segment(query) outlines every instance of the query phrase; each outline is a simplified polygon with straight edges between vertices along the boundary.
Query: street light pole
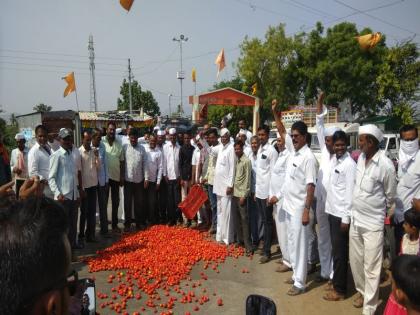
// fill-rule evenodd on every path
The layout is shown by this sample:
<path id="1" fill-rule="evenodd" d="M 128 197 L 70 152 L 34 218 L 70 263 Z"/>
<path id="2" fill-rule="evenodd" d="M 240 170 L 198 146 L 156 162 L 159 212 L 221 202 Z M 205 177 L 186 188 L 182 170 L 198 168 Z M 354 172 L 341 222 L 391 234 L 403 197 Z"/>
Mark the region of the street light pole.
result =
<path id="1" fill-rule="evenodd" d="M 180 46 L 180 70 L 181 71 L 177 72 L 177 77 L 180 81 L 180 92 L 181 96 L 180 109 L 180 113 L 183 113 L 183 80 L 185 77 L 183 70 L 182 57 L 182 42 L 187 42 L 188 40 L 189 39 L 182 34 L 181 34 L 179 38 L 174 37 L 173 40 L 174 41 L 178 42 Z"/>
<path id="2" fill-rule="evenodd" d="M 169 110 L 169 117 L 171 117 L 171 100 L 172 94 L 168 94 L 168 98 Z"/>

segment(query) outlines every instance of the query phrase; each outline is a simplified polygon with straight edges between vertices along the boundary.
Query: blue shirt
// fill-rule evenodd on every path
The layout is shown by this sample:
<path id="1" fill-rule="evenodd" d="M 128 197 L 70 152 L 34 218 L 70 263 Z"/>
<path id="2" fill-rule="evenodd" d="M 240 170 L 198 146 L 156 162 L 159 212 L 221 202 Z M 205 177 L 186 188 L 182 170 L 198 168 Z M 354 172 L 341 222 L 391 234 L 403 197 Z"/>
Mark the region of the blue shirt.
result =
<path id="1" fill-rule="evenodd" d="M 67 151 L 61 147 L 57 151 L 52 154 L 50 158 L 49 186 L 54 195 L 55 200 L 61 193 L 67 200 L 76 200 L 79 196 L 77 187 L 78 185 L 78 180 L 76 174 L 76 168 L 72 153 L 71 151 Z"/>
<path id="2" fill-rule="evenodd" d="M 107 167 L 106 151 L 104 145 L 101 141 L 98 148 L 99 152 L 100 164 L 98 171 L 98 178 L 99 186 L 104 186 L 108 183 L 109 179 Z M 92 148 L 96 148 L 93 145 L 92 143 Z"/>

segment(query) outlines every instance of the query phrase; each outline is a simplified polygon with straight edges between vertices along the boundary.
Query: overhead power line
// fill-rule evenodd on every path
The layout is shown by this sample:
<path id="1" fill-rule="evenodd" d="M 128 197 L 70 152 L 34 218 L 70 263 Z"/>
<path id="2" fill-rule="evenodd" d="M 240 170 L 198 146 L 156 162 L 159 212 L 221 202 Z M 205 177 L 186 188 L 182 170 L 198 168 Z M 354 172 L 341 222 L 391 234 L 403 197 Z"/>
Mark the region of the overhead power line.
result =
<path id="1" fill-rule="evenodd" d="M 392 27 L 411 33 L 416 35 L 420 35 L 418 33 L 412 30 L 406 28 L 387 21 L 383 19 L 370 14 L 365 10 L 365 11 L 360 10 L 343 2 L 339 0 L 334 0 L 335 2 L 340 4 L 359 13 L 367 16 L 371 18 L 381 22 Z M 397 1 L 400 3 L 401 3 L 401 1 Z"/>

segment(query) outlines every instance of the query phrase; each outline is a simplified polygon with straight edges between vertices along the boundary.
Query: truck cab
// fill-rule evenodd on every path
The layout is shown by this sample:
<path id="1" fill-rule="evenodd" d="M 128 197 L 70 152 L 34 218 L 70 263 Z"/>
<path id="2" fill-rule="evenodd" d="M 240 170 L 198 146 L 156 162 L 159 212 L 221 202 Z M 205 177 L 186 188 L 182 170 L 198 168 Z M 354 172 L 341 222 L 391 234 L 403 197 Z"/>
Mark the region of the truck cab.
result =
<path id="1" fill-rule="evenodd" d="M 333 127 L 337 127 L 344 131 L 347 135 L 347 147 L 350 154 L 354 150 L 358 150 L 358 137 L 359 123 L 340 122 L 335 123 L 328 123 L 324 124 L 324 128 Z M 311 136 L 311 147 L 310 145 L 311 150 L 314 154 L 319 163 L 321 159 L 321 150 L 318 139 L 317 134 L 316 126 L 307 128 Z"/>
<path id="2" fill-rule="evenodd" d="M 388 133 L 383 135 L 384 137 L 380 144 L 380 149 L 383 150 L 387 157 L 394 161 L 398 160 L 398 155 L 400 142 L 400 138 L 399 134 L 393 133 Z"/>

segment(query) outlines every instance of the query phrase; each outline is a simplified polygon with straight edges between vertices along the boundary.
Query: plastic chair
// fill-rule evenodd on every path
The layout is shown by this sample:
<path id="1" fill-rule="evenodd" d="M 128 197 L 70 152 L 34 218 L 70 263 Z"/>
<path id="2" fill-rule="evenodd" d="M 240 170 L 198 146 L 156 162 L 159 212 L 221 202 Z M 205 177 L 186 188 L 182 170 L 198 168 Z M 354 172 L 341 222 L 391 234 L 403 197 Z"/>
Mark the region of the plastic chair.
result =
<path id="1" fill-rule="evenodd" d="M 273 300 L 267 297 L 259 295 L 253 294 L 254 295 L 249 295 L 246 300 L 246 315 L 276 315 L 277 313 L 276 309 L 276 305 Z"/>

